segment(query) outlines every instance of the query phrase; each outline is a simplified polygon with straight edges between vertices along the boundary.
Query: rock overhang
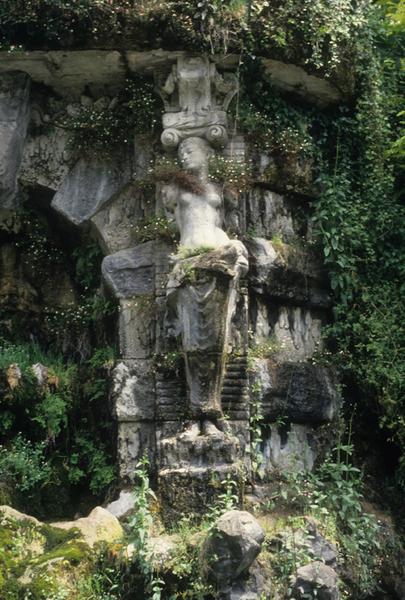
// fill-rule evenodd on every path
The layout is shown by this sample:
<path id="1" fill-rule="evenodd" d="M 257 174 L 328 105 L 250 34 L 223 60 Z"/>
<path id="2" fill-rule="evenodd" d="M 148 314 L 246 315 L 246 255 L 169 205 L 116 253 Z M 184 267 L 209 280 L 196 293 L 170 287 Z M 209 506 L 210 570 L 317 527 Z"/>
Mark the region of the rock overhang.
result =
<path id="1" fill-rule="evenodd" d="M 95 95 L 109 93 L 114 94 L 123 87 L 125 79 L 132 74 L 145 72 L 150 73 L 170 68 L 180 57 L 191 53 L 178 50 L 173 51 L 157 50 L 150 51 L 89 49 L 90 50 L 18 51 L 0 51 L 0 72 L 21 71 L 27 73 L 34 82 L 47 85 L 59 95 L 71 99 L 76 99 L 90 87 Z M 321 108 L 337 105 L 345 100 L 340 90 L 327 79 L 309 74 L 300 66 L 264 57 L 262 63 L 274 86 L 282 92 L 295 96 Z M 240 55 L 230 54 L 224 57 L 210 57 L 221 71 L 235 70 L 239 65 Z"/>

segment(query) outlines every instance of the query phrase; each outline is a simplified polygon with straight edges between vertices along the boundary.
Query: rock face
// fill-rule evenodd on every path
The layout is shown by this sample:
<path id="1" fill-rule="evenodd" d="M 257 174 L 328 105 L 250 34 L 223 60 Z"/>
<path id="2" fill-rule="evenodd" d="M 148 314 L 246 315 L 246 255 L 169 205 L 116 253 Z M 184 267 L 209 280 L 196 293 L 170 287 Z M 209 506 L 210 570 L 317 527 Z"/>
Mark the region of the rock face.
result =
<path id="1" fill-rule="evenodd" d="M 185 52 L 170 52 L 159 50 L 147 52 L 127 51 L 122 52 L 106 50 L 69 51 L 38 51 L 19 53 L 9 53 L 5 51 L 0 53 L 0 71 L 22 71 L 27 73 L 36 81 L 52 87 L 59 94 L 70 97 L 79 97 L 90 83 L 93 89 L 100 93 L 106 90 L 114 91 L 124 82 L 127 65 L 132 73 L 146 69 L 160 69 L 167 64 L 186 54 Z M 339 90 L 326 80 L 308 74 L 300 67 L 265 58 L 265 67 L 277 87 L 310 100 L 321 106 L 338 103 L 341 98 Z M 235 55 L 227 55 L 225 59 L 226 66 L 237 66 L 239 57 Z"/>
<path id="2" fill-rule="evenodd" d="M 60 186 L 63 180 L 67 175 L 69 171 L 68 161 L 69 153 L 67 148 L 68 144 L 68 132 L 54 129 L 46 132 L 35 135 L 28 133 L 24 147 L 21 166 L 20 179 L 24 185 L 43 187 L 55 192 Z"/>
<path id="3" fill-rule="evenodd" d="M 63 522 L 55 522 L 51 524 L 54 527 L 67 530 L 72 529 L 78 529 L 86 543 L 92 548 L 95 543 L 103 541 L 106 542 L 113 542 L 119 540 L 123 537 L 123 530 L 117 518 L 112 513 L 101 507 L 95 507 L 87 517 L 76 519 L 75 521 Z"/>
<path id="4" fill-rule="evenodd" d="M 340 596 L 338 588 L 338 579 L 334 570 L 330 567 L 320 562 L 313 562 L 302 567 L 298 568 L 296 577 L 292 587 L 292 593 L 294 598 L 303 599 L 310 597 L 315 597 L 321 600 L 339 600 Z"/>
<path id="5" fill-rule="evenodd" d="M 110 503 L 105 507 L 107 511 L 119 519 L 127 515 L 134 507 L 134 495 L 132 491 L 126 490 L 122 490 L 119 495 L 118 499 Z"/>
<path id="6" fill-rule="evenodd" d="M 330 307 L 330 296 L 327 282 L 318 260 L 307 252 L 293 246 L 279 242 L 275 243 L 261 238 L 254 238 L 248 241 L 251 269 L 250 278 L 255 290 L 260 294 L 286 301 L 293 299 L 296 303 L 309 305 L 317 307 Z"/>
<path id="7" fill-rule="evenodd" d="M 306 363 L 284 362 L 278 365 L 272 365 L 268 367 L 271 384 L 263 394 L 263 413 L 269 420 L 274 421 L 281 416 L 295 423 L 323 423 L 331 421 L 334 416 L 337 407 L 338 399 L 336 391 L 336 383 L 334 374 L 331 370 Z"/>
<path id="8" fill-rule="evenodd" d="M 29 118 L 29 105 L 30 79 L 26 74 L 20 73 L 1 74 L 0 81 L 0 208 L 8 209 L 17 208 L 18 175 L 20 169 Z"/>
<path id="9" fill-rule="evenodd" d="M 137 295 L 150 294 L 154 292 L 154 251 L 155 241 L 150 241 L 143 244 L 127 250 L 122 250 L 114 254 L 108 256 L 103 260 L 102 269 L 103 276 L 106 283 L 113 291 L 116 298 L 131 298 Z"/>
<path id="10" fill-rule="evenodd" d="M 136 465 L 146 451 L 168 519 L 190 505 L 196 513 L 215 496 L 213 481 L 228 477 L 252 480 L 253 451 L 262 454 L 260 473 L 265 480 L 277 470 L 311 469 L 321 453 L 320 431 L 335 419 L 338 403 L 334 372 L 316 364 L 314 355 L 322 349 L 322 328 L 327 321 L 331 295 L 319 257 L 314 254 L 307 202 L 311 194 L 311 164 L 298 165 L 308 176 L 302 186 L 289 182 L 288 165 L 279 166 L 280 157 L 255 146 L 229 123 L 228 107 L 238 88 L 236 56 L 215 60 L 185 52 L 89 51 L 9 54 L 2 56 L 0 97 L 0 207 L 15 208 L 19 184 L 31 201 L 38 203 L 73 240 L 95 235 L 105 255 L 102 265 L 103 293 L 113 296 L 119 305 L 118 340 L 120 355 L 112 375 L 112 412 L 117 424 L 118 459 L 122 486 L 133 482 Z M 126 71 L 152 74 L 164 107 L 160 142 L 152 128 L 146 133 L 135 133 L 133 146 L 101 155 L 82 155 L 79 145 L 73 149 L 65 118 L 88 115 L 119 116 Z M 17 303 L 21 315 L 30 307 L 41 313 L 40 303 L 63 307 L 78 305 L 80 291 L 72 288 L 68 272 L 58 274 L 58 287 L 51 277 L 38 283 L 26 275 L 31 272 L 29 255 L 21 262 L 11 242 L 0 247 L 0 304 Z M 267 60 L 265 66 L 283 92 L 307 95 L 318 106 L 336 102 L 339 95 L 330 84 L 293 66 Z M 235 165 L 243 171 L 252 162 L 247 185 L 240 185 L 232 170 Z M 181 245 L 176 248 L 172 239 L 175 228 Z M 223 175 L 212 174 L 220 166 L 227 166 Z M 279 177 L 270 176 L 275 164 Z"/>
<path id="11" fill-rule="evenodd" d="M 52 207 L 72 224 L 81 225 L 95 215 L 97 211 L 129 181 L 131 168 L 122 161 L 119 165 L 112 162 L 98 161 L 89 161 L 85 159 L 80 159 L 62 182 L 52 201 Z"/>
<path id="12" fill-rule="evenodd" d="M 228 585 L 248 569 L 260 552 L 264 537 L 264 531 L 251 514 L 245 511 L 231 510 L 222 515 L 217 521 L 202 550 L 202 559 L 205 564 L 206 577 L 222 588 L 226 589 Z"/>

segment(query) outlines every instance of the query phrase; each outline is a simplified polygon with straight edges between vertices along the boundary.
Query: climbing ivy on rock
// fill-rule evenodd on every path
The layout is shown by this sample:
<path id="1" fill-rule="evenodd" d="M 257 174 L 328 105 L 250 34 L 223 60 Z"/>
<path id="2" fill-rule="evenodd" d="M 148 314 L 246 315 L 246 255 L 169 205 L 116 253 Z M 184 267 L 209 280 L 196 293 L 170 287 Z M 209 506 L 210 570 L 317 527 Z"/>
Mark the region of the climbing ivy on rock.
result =
<path id="1" fill-rule="evenodd" d="M 311 203 L 311 234 L 306 241 L 318 247 L 328 271 L 334 302 L 334 321 L 327 331 L 330 346 L 335 352 L 335 362 L 355 396 L 359 415 L 373 413 L 384 431 L 385 439 L 396 443 L 400 454 L 397 477 L 401 484 L 405 484 L 405 409 L 403 387 L 405 375 L 400 357 L 405 344 L 402 325 L 404 266 L 403 259 L 404 237 L 404 211 L 398 198 L 402 180 L 400 143 L 401 103 L 399 96 L 400 62 L 402 42 L 398 30 L 388 33 L 380 6 L 366 5 L 358 26 L 356 37 L 352 40 L 353 56 L 357 57 L 350 68 L 355 84 L 355 99 L 327 111 L 320 111 L 280 96 L 266 76 L 258 58 L 246 56 L 241 71 L 243 87 L 235 110 L 235 118 L 250 144 L 251 152 L 269 157 L 269 166 L 258 176 L 261 185 L 315 198 Z"/>

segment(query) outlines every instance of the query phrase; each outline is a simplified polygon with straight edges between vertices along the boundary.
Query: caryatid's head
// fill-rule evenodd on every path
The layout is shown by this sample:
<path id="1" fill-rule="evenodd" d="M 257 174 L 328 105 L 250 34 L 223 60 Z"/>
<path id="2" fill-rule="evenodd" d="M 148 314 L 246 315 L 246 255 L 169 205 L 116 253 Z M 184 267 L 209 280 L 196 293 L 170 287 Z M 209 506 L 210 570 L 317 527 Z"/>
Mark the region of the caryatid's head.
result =
<path id="1" fill-rule="evenodd" d="M 208 168 L 208 163 L 209 159 L 213 154 L 213 150 L 208 141 L 203 138 L 197 137 L 189 137 L 181 142 L 178 149 L 178 155 L 182 166 L 185 170 L 198 173 L 202 171 L 206 172 Z"/>

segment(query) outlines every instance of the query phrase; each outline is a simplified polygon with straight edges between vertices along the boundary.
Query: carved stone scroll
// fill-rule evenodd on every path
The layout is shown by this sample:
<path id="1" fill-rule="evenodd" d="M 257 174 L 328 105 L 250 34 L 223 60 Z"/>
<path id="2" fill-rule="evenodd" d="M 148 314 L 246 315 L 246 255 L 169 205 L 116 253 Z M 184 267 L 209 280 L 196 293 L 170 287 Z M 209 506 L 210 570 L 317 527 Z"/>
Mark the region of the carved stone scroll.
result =
<path id="1" fill-rule="evenodd" d="M 204 137 L 212 144 L 217 147 L 225 147 L 227 140 L 227 118 L 226 111 L 238 88 L 237 80 L 234 75 L 229 73 L 221 75 L 217 72 L 216 67 L 207 57 L 197 56 L 186 56 L 179 58 L 164 82 L 160 83 L 158 90 L 163 100 L 166 112 L 163 117 L 163 125 L 164 129 L 161 139 L 163 146 L 167 149 L 176 148 L 181 141 L 187 137 L 195 136 Z"/>

